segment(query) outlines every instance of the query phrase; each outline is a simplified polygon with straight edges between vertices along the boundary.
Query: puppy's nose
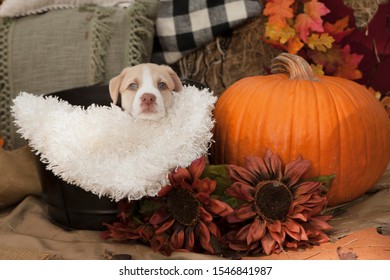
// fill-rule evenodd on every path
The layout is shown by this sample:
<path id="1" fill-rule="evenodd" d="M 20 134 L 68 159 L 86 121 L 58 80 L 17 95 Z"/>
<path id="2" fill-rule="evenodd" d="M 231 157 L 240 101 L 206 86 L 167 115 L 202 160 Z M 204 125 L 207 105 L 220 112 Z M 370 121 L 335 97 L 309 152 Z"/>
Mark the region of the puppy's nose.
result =
<path id="1" fill-rule="evenodd" d="M 144 104 L 151 104 L 155 102 L 156 100 L 156 96 L 154 94 L 146 93 L 141 96 L 141 102 Z"/>

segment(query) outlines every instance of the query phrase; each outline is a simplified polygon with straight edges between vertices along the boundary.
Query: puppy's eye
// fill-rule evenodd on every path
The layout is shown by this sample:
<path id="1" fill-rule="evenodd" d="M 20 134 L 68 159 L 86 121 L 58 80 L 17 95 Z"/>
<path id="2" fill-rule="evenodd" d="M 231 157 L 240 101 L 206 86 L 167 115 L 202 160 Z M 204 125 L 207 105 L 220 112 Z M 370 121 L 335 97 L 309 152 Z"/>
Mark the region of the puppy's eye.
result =
<path id="1" fill-rule="evenodd" d="M 158 85 L 159 90 L 164 90 L 168 88 L 167 84 L 164 82 L 160 82 Z"/>
<path id="2" fill-rule="evenodd" d="M 137 90 L 138 89 L 138 85 L 135 83 L 131 83 L 128 88 L 131 90 Z"/>

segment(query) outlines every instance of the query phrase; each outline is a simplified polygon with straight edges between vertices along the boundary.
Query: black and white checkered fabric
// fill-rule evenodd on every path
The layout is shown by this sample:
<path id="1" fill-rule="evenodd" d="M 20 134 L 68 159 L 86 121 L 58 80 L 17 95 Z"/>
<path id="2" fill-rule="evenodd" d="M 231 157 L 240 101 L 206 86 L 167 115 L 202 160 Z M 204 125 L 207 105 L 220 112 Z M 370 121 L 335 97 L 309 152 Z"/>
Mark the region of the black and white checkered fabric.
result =
<path id="1" fill-rule="evenodd" d="M 262 10 L 262 6 L 259 0 L 161 0 L 159 13 L 156 22 L 156 33 L 154 47 L 152 57 L 152 62 L 159 63 L 170 64 L 178 61 L 181 57 L 211 41 L 217 36 L 226 34 L 238 25 L 250 18 L 261 15 Z"/>

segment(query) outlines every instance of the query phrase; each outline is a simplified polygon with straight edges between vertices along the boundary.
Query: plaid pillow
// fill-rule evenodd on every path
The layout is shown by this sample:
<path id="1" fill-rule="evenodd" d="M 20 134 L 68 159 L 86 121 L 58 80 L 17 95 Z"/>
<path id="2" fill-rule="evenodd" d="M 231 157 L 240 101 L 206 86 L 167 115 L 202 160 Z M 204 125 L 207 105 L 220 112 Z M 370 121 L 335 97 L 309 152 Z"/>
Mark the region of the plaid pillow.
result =
<path id="1" fill-rule="evenodd" d="M 245 21 L 249 18 L 261 15 L 262 10 L 262 6 L 259 0 L 198 0 L 194 1 L 186 0 L 161 0 L 159 12 L 156 24 L 156 36 L 154 42 L 154 47 L 152 57 L 152 62 L 159 63 L 171 64 L 177 61 L 186 54 L 198 48 L 211 41 L 217 36 L 229 33 L 234 28 Z"/>

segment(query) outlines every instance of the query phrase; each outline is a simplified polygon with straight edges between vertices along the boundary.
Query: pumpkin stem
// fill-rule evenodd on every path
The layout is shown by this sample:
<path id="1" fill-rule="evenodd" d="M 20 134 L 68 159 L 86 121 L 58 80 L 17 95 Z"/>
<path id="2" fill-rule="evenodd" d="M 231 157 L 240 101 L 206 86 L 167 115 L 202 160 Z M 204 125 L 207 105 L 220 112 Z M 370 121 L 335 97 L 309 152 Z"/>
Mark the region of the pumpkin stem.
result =
<path id="1" fill-rule="evenodd" d="M 276 57 L 272 60 L 271 67 L 271 74 L 283 73 L 287 73 L 292 81 L 295 79 L 302 80 L 319 81 L 315 75 L 311 66 L 300 56 L 287 53 L 282 53 Z"/>

